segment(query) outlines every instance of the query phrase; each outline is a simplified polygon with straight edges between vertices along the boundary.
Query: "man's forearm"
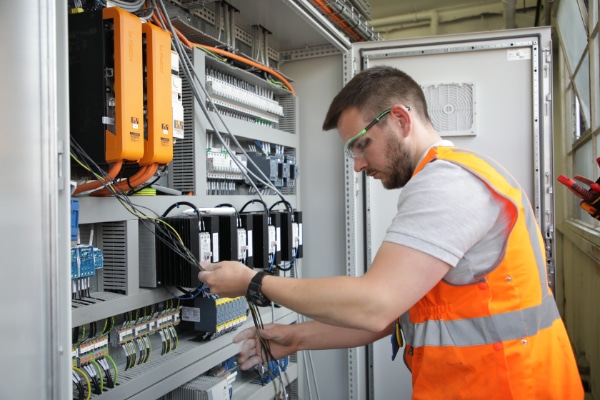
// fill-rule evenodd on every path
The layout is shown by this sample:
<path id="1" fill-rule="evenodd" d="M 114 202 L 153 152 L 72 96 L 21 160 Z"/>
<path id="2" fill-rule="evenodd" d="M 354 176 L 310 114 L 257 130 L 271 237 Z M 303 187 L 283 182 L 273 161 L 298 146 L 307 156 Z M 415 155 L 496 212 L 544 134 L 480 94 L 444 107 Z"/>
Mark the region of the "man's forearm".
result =
<path id="1" fill-rule="evenodd" d="M 300 279 L 265 276 L 262 285 L 262 292 L 272 301 L 308 317 L 326 324 L 350 328 L 371 330 L 375 331 L 379 330 L 371 322 L 375 320 L 381 322 L 377 312 L 378 305 L 372 301 L 375 296 L 361 296 L 366 290 L 362 283 L 360 278 L 352 277 L 337 277 L 313 279 Z"/>
<path id="2" fill-rule="evenodd" d="M 315 350 L 352 348 L 369 344 L 391 333 L 393 329 L 391 325 L 386 329 L 380 332 L 374 332 L 358 329 L 347 328 L 325 324 L 317 321 L 308 321 L 308 322 L 297 324 L 296 329 L 297 350 Z"/>

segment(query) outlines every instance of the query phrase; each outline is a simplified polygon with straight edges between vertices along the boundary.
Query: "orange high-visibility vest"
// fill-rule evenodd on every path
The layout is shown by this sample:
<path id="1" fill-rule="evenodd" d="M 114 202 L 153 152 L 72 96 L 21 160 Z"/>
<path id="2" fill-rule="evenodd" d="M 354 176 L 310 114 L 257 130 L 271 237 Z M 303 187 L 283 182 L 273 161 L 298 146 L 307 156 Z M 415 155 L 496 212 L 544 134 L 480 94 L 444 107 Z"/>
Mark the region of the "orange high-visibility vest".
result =
<path id="1" fill-rule="evenodd" d="M 583 388 L 567 333 L 547 282 L 545 252 L 542 238 L 528 200 L 514 179 L 500 167 L 493 167 L 494 163 L 466 150 L 450 147 L 431 148 L 416 169 L 415 175 L 428 163 L 437 159 L 449 161 L 465 168 L 483 181 L 495 198 L 506 204 L 511 219 L 510 232 L 502 257 L 494 270 L 473 283 L 459 286 L 441 281 L 406 313 L 400 319 L 405 338 L 404 360 L 412 373 L 413 400 L 452 399 L 520 399 L 524 400 L 583 399 Z"/>

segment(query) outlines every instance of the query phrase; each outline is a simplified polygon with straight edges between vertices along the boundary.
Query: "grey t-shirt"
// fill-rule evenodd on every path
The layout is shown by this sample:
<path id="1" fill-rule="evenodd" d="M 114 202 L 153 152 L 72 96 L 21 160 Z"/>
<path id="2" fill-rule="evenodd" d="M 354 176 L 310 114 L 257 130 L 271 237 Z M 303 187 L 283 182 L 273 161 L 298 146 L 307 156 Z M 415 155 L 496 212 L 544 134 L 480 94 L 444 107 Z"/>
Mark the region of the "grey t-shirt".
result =
<path id="1" fill-rule="evenodd" d="M 510 222 L 504 211 L 507 204 L 494 196 L 481 180 L 465 168 L 444 160 L 437 160 L 427 164 L 418 174 L 414 176 L 400 192 L 397 205 L 397 213 L 387 231 L 384 240 L 410 247 L 437 258 L 453 266 L 443 279 L 450 284 L 461 285 L 477 282 L 481 277 L 495 268 L 503 256 Z"/>

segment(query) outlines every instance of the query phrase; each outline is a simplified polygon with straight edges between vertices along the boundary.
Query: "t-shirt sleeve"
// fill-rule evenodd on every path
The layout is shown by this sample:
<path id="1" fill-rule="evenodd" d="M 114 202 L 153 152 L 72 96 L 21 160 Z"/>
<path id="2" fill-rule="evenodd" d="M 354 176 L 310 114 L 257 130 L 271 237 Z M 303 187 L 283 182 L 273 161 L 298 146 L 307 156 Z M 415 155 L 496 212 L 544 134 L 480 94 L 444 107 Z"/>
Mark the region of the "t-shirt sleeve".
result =
<path id="1" fill-rule="evenodd" d="M 439 259 L 455 267 L 468 251 L 493 229 L 502 210 L 502 204 L 496 200 L 484 182 L 463 167 L 444 160 L 437 160 L 428 164 L 406 184 L 400 193 L 397 206 L 397 213 L 387 231 L 384 240 L 410 247 Z"/>

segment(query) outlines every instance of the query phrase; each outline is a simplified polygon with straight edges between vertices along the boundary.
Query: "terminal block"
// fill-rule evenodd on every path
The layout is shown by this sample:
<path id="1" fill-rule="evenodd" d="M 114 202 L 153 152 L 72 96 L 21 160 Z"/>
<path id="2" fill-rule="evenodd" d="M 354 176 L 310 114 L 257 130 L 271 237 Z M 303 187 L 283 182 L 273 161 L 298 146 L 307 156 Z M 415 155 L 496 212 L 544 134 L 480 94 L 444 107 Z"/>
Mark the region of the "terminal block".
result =
<path id="1" fill-rule="evenodd" d="M 190 324 L 195 331 L 211 334 L 211 338 L 215 337 L 238 328 L 247 319 L 248 305 L 246 298 L 242 296 L 234 298 L 198 297 L 194 299 L 191 303 L 181 308 L 181 320 Z"/>

